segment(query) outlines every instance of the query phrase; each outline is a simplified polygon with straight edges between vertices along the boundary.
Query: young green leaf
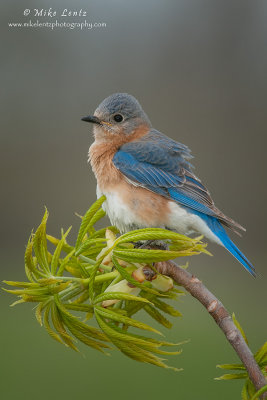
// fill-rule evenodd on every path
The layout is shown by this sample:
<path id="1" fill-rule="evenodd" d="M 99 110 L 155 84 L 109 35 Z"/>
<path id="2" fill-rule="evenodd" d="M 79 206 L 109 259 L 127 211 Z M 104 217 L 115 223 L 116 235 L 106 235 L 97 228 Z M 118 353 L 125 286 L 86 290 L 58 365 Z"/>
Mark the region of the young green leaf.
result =
<path id="1" fill-rule="evenodd" d="M 93 312 L 94 307 L 92 305 L 86 304 L 79 304 L 72 302 L 74 303 L 62 303 L 63 307 L 65 307 L 67 309 L 75 311 L 87 312 Z"/>
<path id="2" fill-rule="evenodd" d="M 164 250 L 134 249 L 130 249 L 114 248 L 113 253 L 114 256 L 123 260 L 131 262 L 144 263 L 150 263 L 169 260 L 184 256 L 189 256 L 200 253 L 200 249 L 198 250 L 197 248 L 184 251 L 172 251 Z"/>
<path id="3" fill-rule="evenodd" d="M 93 226 L 101 219 L 106 215 L 106 213 L 101 207 L 95 214 L 92 218 L 89 224 L 88 225 L 88 231 L 92 230 Z M 94 232 L 96 231 L 92 232 L 92 233 L 96 233 Z"/>
<path id="4" fill-rule="evenodd" d="M 250 400 L 250 398 L 249 398 L 246 386 L 246 384 L 245 384 L 242 389 L 241 394 L 241 396 L 242 400 Z"/>
<path id="5" fill-rule="evenodd" d="M 106 243 L 104 243 L 108 240 L 104 238 L 89 238 L 82 243 L 75 253 L 75 256 L 78 256 L 83 253 L 86 252 L 88 253 L 90 250 L 95 251 L 96 251 L 97 248 L 98 252 L 100 252 L 100 250 L 106 246 Z"/>
<path id="6" fill-rule="evenodd" d="M 57 276 L 61 276 L 62 275 L 64 270 L 66 266 L 67 265 L 68 265 L 70 258 L 74 255 L 75 251 L 75 249 L 71 250 L 61 262 L 59 259 L 59 263 L 60 265 L 56 273 Z"/>
<path id="7" fill-rule="evenodd" d="M 55 246 L 57 246 L 59 243 L 61 239 L 58 239 L 52 236 L 47 234 L 46 236 L 47 240 Z M 62 250 L 66 253 L 68 254 L 69 252 L 73 251 L 74 247 L 70 245 L 65 242 L 62 247 Z"/>
<path id="8" fill-rule="evenodd" d="M 50 303 L 45 310 L 44 314 L 43 323 L 44 321 L 44 326 L 49 335 L 55 340 L 62 344 L 65 344 L 59 335 L 55 332 L 53 330 L 50 325 L 49 318 L 49 316 L 51 305 Z"/>
<path id="9" fill-rule="evenodd" d="M 260 363 L 265 362 L 267 361 L 267 342 L 265 342 L 261 348 L 256 352 L 255 357 L 256 361 L 260 364 Z"/>
<path id="10" fill-rule="evenodd" d="M 244 339 L 246 343 L 247 345 L 248 343 L 248 341 L 244 331 L 242 327 L 236 318 L 235 314 L 233 312 L 232 317 L 233 321 L 235 325 L 240 332 Z"/>
<path id="11" fill-rule="evenodd" d="M 114 311 L 97 306 L 95 308 L 95 312 L 96 312 L 103 317 L 120 323 L 131 326 L 141 329 L 149 331 L 162 335 L 159 331 L 153 328 L 146 324 L 128 317 L 117 313 Z"/>
<path id="12" fill-rule="evenodd" d="M 247 373 L 241 373 L 239 374 L 226 374 L 219 377 L 215 378 L 215 380 L 225 380 L 242 379 L 247 378 Z"/>
<path id="13" fill-rule="evenodd" d="M 70 321 L 64 315 L 63 318 L 65 324 L 69 330 L 73 335 L 75 337 L 80 341 L 86 345 L 91 347 L 95 349 L 104 353 L 105 353 L 104 348 L 111 348 L 110 346 L 105 343 L 94 340 L 90 338 L 82 333 L 72 325 Z"/>
<path id="14" fill-rule="evenodd" d="M 145 311 L 154 319 L 159 323 L 165 327 L 169 329 L 172 327 L 172 323 L 166 318 L 154 307 L 150 305 L 145 305 L 144 308 Z"/>
<path id="15" fill-rule="evenodd" d="M 143 297 L 135 296 L 127 293 L 117 292 L 104 292 L 94 298 L 93 304 L 96 304 L 101 303 L 104 301 L 114 299 L 125 300 L 144 303 L 149 303 L 151 302 L 147 299 Z"/>
<path id="16" fill-rule="evenodd" d="M 105 322 L 103 318 L 100 314 L 98 310 L 95 310 L 95 315 L 98 323 L 100 327 L 103 331 L 110 339 L 111 340 L 113 339 L 123 341 L 130 342 L 140 346 L 145 345 L 143 346 L 148 346 L 153 349 L 154 348 L 159 346 L 157 344 L 152 342 L 147 339 L 146 340 L 142 338 L 138 337 L 138 335 L 134 335 L 127 333 L 126 332 L 122 333 L 116 329 Z"/>
<path id="17" fill-rule="evenodd" d="M 62 237 L 57 246 L 53 254 L 51 262 L 51 274 L 54 275 L 56 274 L 56 269 L 57 271 L 60 256 L 62 249 L 65 243 L 66 238 L 68 235 L 71 229 L 71 226 Z"/>
<path id="18" fill-rule="evenodd" d="M 168 314 L 175 317 L 181 317 L 182 315 L 179 311 L 170 305 L 164 302 L 157 298 L 156 297 L 153 301 L 154 306 L 167 314 Z"/>
<path id="19" fill-rule="evenodd" d="M 47 305 L 47 303 L 45 302 L 41 302 L 41 304 L 40 302 L 36 308 L 35 313 L 35 315 L 37 320 L 41 326 L 43 325 L 42 320 L 42 313 L 45 308 Z"/>
<path id="20" fill-rule="evenodd" d="M 12 286 L 24 288 L 38 288 L 40 286 L 39 283 L 33 282 L 24 282 L 8 281 L 4 280 L 3 283 L 8 284 L 6 285 Z"/>
<path id="21" fill-rule="evenodd" d="M 33 248 L 39 264 L 43 271 L 49 274 L 48 252 L 47 251 L 46 230 L 46 225 L 48 217 L 48 213 L 47 209 L 45 209 L 45 213 L 42 220 L 40 225 L 37 229 L 33 237 Z"/>
<path id="22" fill-rule="evenodd" d="M 245 368 L 243 364 L 219 364 L 221 365 L 217 365 L 216 367 L 221 369 L 236 370 L 245 370 Z"/>
<path id="23" fill-rule="evenodd" d="M 33 261 L 32 250 L 33 252 L 33 239 L 32 234 L 31 234 L 26 247 L 24 260 L 25 262 L 25 269 L 27 269 L 31 274 L 33 273 L 36 271 L 36 268 Z M 32 276 L 33 275 L 30 275 L 30 281 L 33 281 Z"/>
<path id="24" fill-rule="evenodd" d="M 106 335 L 105 335 L 100 331 L 96 328 L 88 325 L 81 321 L 76 317 L 70 313 L 68 311 L 65 307 L 59 300 L 58 296 L 55 296 L 55 300 L 58 308 L 64 316 L 66 318 L 70 321 L 74 327 L 74 328 L 78 330 L 85 335 L 92 337 L 96 339 L 104 341 L 108 341 Z"/>
<path id="25" fill-rule="evenodd" d="M 192 244 L 200 241 L 201 237 L 194 239 L 188 237 L 169 230 L 158 228 L 145 228 L 131 231 L 122 235 L 117 239 L 116 244 L 121 243 L 135 242 L 143 240 L 166 240 L 168 239 L 177 241 L 186 242 Z"/>
<path id="26" fill-rule="evenodd" d="M 104 196 L 102 196 L 91 206 L 82 219 L 82 221 L 78 235 L 76 242 L 75 249 L 77 250 L 80 246 L 85 235 L 87 231 L 91 221 L 94 216 L 103 203 L 106 199 L 106 197 Z"/>
<path id="27" fill-rule="evenodd" d="M 176 368 L 170 367 L 164 363 L 161 359 L 150 352 L 144 349 L 139 347 L 133 343 L 128 343 L 117 341 L 117 340 L 113 338 L 113 343 L 118 347 L 120 351 L 129 357 L 135 360 L 140 362 L 149 363 L 163 368 L 167 368 L 172 369 L 176 371 L 180 371 Z"/>

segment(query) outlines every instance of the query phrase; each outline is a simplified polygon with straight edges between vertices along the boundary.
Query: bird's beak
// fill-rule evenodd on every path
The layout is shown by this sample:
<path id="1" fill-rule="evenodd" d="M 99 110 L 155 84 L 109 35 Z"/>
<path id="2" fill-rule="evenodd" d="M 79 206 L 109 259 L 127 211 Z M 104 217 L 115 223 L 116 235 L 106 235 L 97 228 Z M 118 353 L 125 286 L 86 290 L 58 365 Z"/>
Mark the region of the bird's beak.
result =
<path id="1" fill-rule="evenodd" d="M 101 122 L 99 118 L 95 116 L 91 115 L 84 117 L 80 120 L 93 123 L 97 124 L 101 124 Z"/>

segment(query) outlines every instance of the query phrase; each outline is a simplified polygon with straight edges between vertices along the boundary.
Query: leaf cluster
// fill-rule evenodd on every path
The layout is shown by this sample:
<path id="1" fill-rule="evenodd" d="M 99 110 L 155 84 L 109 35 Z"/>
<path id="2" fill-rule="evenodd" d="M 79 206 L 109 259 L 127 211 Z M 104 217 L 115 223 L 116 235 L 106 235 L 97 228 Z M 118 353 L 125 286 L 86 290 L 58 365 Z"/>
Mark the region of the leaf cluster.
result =
<path id="1" fill-rule="evenodd" d="M 165 300 L 176 299 L 184 293 L 174 286 L 172 280 L 155 272 L 152 280 L 135 278 L 134 271 L 142 272 L 144 267 L 153 269 L 153 262 L 172 259 L 207 252 L 200 238 L 192 239 L 164 229 L 140 229 L 117 237 L 118 232 L 116 228 L 111 226 L 96 231 L 95 224 L 106 214 L 101 207 L 105 199 L 104 195 L 94 203 L 82 218 L 75 244 L 70 244 L 67 240 L 71 227 L 65 233 L 62 229 L 60 238 L 56 238 L 46 233 L 48 214 L 46 209 L 40 225 L 30 237 L 25 252 L 25 271 L 28 281 L 24 282 L 4 281 L 16 289 L 5 290 L 19 297 L 15 304 L 27 302 L 36 302 L 35 314 L 38 321 L 53 339 L 78 352 L 77 341 L 105 353 L 111 344 L 132 359 L 166 368 L 163 356 L 171 354 L 179 354 L 181 350 L 173 351 L 162 350 L 162 347 L 177 346 L 164 340 L 146 336 L 140 332 L 162 335 L 157 329 L 134 318 L 135 314 L 142 310 L 163 327 L 171 328 L 172 323 L 166 316 L 177 317 L 182 315 Z M 134 243 L 147 240 L 162 240 L 168 242 L 170 250 L 153 250 L 135 248 Z M 93 317 L 97 323 L 99 328 L 87 324 Z M 54 250 L 49 251 L 52 243 Z"/>

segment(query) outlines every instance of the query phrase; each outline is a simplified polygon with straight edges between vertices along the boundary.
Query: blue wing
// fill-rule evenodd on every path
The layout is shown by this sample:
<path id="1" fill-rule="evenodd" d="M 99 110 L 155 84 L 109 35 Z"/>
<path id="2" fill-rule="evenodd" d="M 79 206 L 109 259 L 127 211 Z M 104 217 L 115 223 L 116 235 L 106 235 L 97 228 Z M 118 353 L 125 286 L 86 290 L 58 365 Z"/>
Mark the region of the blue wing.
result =
<path id="1" fill-rule="evenodd" d="M 192 173 L 192 166 L 188 160 L 192 157 L 188 148 L 184 145 L 176 142 L 156 130 L 152 130 L 139 140 L 124 144 L 114 156 L 113 161 L 115 167 L 121 171 L 124 176 L 134 184 L 145 188 L 172 200 L 188 208 L 203 219 L 220 240 L 227 250 L 253 275 L 255 275 L 254 268 L 249 261 L 231 240 L 222 226 L 221 223 L 235 231 L 237 228 L 245 230 L 242 226 L 223 214 L 220 210 L 216 208 L 209 192 L 197 177 Z"/>
<path id="2" fill-rule="evenodd" d="M 185 145 L 178 143 L 159 132 L 155 130 L 152 130 L 139 140 L 123 145 L 113 158 L 114 165 L 131 181 L 152 191 L 175 201 L 182 205 L 197 211 L 217 218 L 224 224 L 234 230 L 235 228 L 244 229 L 242 226 L 223 214 L 220 210 L 216 208 L 209 192 L 197 177 L 192 173 L 192 166 L 188 160 L 192 157 L 189 149 Z"/>

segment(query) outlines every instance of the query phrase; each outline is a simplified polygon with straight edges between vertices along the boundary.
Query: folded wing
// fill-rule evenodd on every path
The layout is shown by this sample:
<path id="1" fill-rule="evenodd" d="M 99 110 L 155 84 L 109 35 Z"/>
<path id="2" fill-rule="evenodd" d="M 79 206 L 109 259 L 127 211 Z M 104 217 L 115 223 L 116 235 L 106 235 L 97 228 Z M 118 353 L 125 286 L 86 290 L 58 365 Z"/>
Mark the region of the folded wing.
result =
<path id="1" fill-rule="evenodd" d="M 204 214 L 216 217 L 221 223 L 235 231 L 236 228 L 245 230 L 242 226 L 223 214 L 218 208 L 216 208 L 208 190 L 192 172 L 192 166 L 189 161 L 192 156 L 188 147 L 169 138 L 156 130 L 152 130 L 139 140 L 124 144 L 114 156 L 113 161 L 116 168 L 133 184 L 137 186 L 141 186 L 149 190 L 159 194 L 184 206 L 192 209 Z"/>

